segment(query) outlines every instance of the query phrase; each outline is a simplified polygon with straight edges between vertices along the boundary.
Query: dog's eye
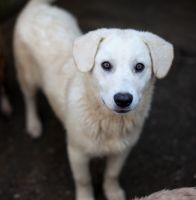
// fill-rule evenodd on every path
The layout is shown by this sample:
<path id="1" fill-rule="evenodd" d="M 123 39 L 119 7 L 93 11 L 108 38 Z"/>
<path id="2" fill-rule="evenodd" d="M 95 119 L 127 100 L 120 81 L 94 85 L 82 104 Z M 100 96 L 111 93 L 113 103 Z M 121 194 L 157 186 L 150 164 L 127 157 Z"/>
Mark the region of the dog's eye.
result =
<path id="1" fill-rule="evenodd" d="M 136 64 L 134 69 L 136 70 L 134 71 L 138 73 L 143 71 L 145 67 L 144 64 L 140 63 L 138 63 Z"/>
<path id="2" fill-rule="evenodd" d="M 112 67 L 112 64 L 110 62 L 106 61 L 105 61 L 101 63 L 102 68 L 106 71 L 111 71 Z"/>

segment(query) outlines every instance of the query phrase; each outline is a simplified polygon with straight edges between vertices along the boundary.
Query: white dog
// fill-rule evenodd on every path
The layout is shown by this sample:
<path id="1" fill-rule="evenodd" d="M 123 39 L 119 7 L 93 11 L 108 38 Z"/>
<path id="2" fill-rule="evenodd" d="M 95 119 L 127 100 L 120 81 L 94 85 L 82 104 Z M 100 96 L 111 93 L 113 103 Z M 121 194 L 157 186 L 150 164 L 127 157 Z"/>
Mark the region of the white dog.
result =
<path id="1" fill-rule="evenodd" d="M 106 172 L 104 178 L 104 190 L 108 200 L 124 200 L 125 196 L 117 181 L 119 173 L 130 150 L 138 140 L 144 121 L 147 116 L 150 107 L 151 99 L 155 77 L 160 78 L 164 77 L 167 73 L 171 65 L 173 58 L 173 49 L 172 45 L 161 38 L 149 32 L 141 32 L 129 29 L 125 30 L 115 29 L 99 29 L 82 35 L 74 18 L 67 12 L 47 4 L 47 0 L 32 0 L 28 4 L 19 17 L 15 28 L 14 41 L 14 48 L 18 77 L 24 96 L 26 107 L 26 120 L 28 133 L 33 137 L 39 137 L 42 131 L 42 127 L 36 110 L 35 99 L 36 89 L 41 88 L 57 116 L 66 128 L 67 132 L 67 143 L 70 162 L 76 186 L 76 200 L 94 200 L 90 174 L 89 175 L 88 165 L 90 158 L 97 156 L 107 156 L 107 161 Z"/>

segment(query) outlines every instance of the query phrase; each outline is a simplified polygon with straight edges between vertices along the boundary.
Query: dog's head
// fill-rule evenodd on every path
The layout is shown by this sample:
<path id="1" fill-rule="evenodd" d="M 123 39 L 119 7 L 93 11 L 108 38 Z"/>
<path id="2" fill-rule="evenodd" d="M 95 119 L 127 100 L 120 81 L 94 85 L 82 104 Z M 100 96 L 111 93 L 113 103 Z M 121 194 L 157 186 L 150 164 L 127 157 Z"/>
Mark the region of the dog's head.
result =
<path id="1" fill-rule="evenodd" d="M 107 29 L 100 29 L 88 33 L 76 39 L 73 48 L 73 54 L 75 62 L 79 70 L 85 73 L 90 73 L 94 80 L 98 89 L 99 97 L 110 110 L 120 113 L 125 113 L 135 108 L 139 103 L 143 95 L 145 89 L 151 81 L 153 76 L 159 78 L 163 78 L 168 72 L 173 60 L 173 46 L 161 38 L 149 32 L 141 32 L 133 30 Z"/>

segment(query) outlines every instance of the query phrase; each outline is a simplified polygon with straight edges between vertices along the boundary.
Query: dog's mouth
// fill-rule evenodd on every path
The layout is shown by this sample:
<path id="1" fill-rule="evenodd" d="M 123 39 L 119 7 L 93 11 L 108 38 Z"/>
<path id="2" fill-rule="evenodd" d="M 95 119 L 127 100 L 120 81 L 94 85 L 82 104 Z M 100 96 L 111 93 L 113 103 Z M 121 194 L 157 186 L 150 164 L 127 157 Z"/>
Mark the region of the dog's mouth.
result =
<path id="1" fill-rule="evenodd" d="M 114 109 L 108 108 L 108 107 L 104 100 L 102 99 L 103 104 L 109 109 L 118 114 L 125 114 L 131 111 L 131 108 L 129 107 L 124 108 L 116 107 Z"/>
<path id="2" fill-rule="evenodd" d="M 127 113 L 131 111 L 131 110 L 132 109 L 128 108 L 123 109 L 121 108 L 122 109 L 118 108 L 114 110 L 115 112 L 119 114 L 123 114 Z"/>

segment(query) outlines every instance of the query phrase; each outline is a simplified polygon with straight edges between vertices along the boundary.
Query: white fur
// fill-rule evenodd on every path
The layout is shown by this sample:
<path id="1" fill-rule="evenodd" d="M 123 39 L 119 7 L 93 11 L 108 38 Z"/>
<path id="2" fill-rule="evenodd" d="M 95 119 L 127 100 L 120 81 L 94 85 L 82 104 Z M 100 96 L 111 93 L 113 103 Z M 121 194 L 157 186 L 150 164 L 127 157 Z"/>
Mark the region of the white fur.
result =
<path id="1" fill-rule="evenodd" d="M 138 140 L 144 121 L 148 114 L 153 90 L 154 76 L 163 77 L 167 72 L 171 64 L 173 56 L 173 50 L 171 45 L 162 39 L 152 34 L 149 39 L 145 33 L 133 30 L 107 29 L 102 29 L 90 32 L 88 34 L 82 35 L 75 20 L 69 13 L 43 3 L 44 1 L 33 0 L 27 6 L 19 17 L 15 28 L 14 41 L 14 48 L 18 79 L 25 97 L 27 122 L 27 130 L 34 137 L 40 136 L 41 130 L 41 124 L 37 115 L 34 98 L 36 93 L 37 88 L 41 88 L 48 99 L 55 113 L 66 128 L 67 132 L 67 142 L 70 161 L 76 186 L 76 200 L 94 200 L 88 166 L 90 158 L 97 156 L 107 156 L 108 160 L 104 180 L 104 189 L 108 200 L 124 200 L 124 193 L 118 183 L 117 179 L 124 162 L 130 150 Z M 133 96 L 133 101 L 129 108 L 130 112 L 123 114 L 116 113 L 116 106 L 112 96 L 119 92 L 130 92 Z M 113 68 L 111 72 L 107 72 L 102 69 L 101 63 L 107 60 L 113 64 Z M 139 61 L 146 65 L 143 72 L 135 74 L 134 67 Z M 156 70 L 157 66 L 161 68 Z"/>

